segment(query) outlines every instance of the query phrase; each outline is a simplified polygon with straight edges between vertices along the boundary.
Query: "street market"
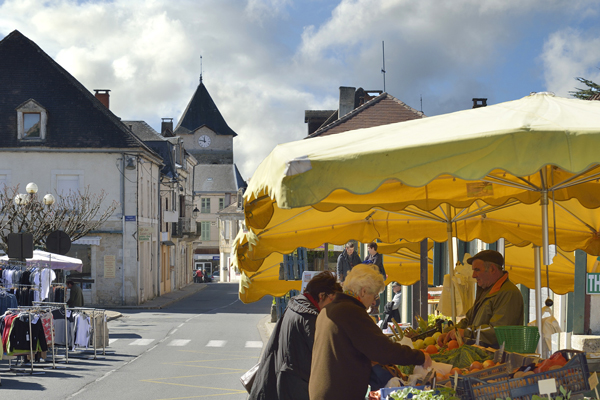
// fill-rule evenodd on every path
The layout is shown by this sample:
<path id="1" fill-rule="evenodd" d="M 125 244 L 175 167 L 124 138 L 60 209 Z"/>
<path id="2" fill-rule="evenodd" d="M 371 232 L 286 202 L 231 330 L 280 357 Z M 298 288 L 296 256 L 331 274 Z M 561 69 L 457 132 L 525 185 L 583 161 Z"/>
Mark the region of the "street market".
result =
<path id="1" fill-rule="evenodd" d="M 446 242 L 444 291 L 448 294 L 444 307 L 446 317 L 429 311 L 427 298 L 420 297 L 421 314 L 384 328 L 391 340 L 428 353 L 434 362 L 433 369 L 384 366 L 390 380 L 366 394 L 369 399 L 428 398 L 494 399 L 533 399 L 538 397 L 582 398 L 595 391 L 599 337 L 595 336 L 598 316 L 590 311 L 598 303 L 593 291 L 599 255 L 597 209 L 600 205 L 598 158 L 591 150 L 600 144 L 600 105 L 593 102 L 560 98 L 548 93 L 537 93 L 515 101 L 418 120 L 346 132 L 339 135 L 280 145 L 262 162 L 251 181 L 244 198 L 247 231 L 238 233 L 234 254 L 234 265 L 241 270 L 240 299 L 249 303 L 267 295 L 279 297 L 300 288 L 300 282 L 283 274 L 285 256 L 300 247 L 314 249 L 325 244 L 338 245 L 354 240 L 361 244 L 379 241 L 386 271 L 385 283 L 420 284 L 418 291 L 431 285 L 432 265 L 431 242 Z M 534 321 L 493 322 L 499 312 L 492 307 L 492 316 L 469 330 L 462 330 L 474 300 L 477 314 L 480 297 L 463 295 L 456 274 L 465 263 L 457 246 L 461 243 L 473 243 L 473 255 L 498 250 L 502 262 L 494 262 L 496 275 L 488 284 L 478 278 L 477 256 L 467 259 L 469 271 L 473 260 L 473 281 L 462 284 L 466 287 L 489 290 L 488 298 L 510 279 L 513 293 L 528 293 L 512 310 L 523 315 L 523 300 L 529 305 L 529 289 L 534 293 Z M 543 308 L 542 288 L 548 293 L 567 294 L 570 323 L 554 334 L 546 329 L 553 316 L 553 301 L 548 297 Z M 411 251 L 414 257 L 403 262 L 393 261 L 400 251 Z M 419 391 L 438 397 L 420 397 Z M 364 399 L 364 393 L 356 393 L 356 399 Z"/>

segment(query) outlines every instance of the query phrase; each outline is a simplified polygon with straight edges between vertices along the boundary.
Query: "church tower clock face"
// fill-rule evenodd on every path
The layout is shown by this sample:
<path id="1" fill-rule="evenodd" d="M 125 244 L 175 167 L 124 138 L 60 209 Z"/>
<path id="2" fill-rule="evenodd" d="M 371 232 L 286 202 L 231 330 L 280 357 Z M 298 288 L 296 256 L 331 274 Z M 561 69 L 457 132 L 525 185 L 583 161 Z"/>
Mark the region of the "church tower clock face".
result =
<path id="1" fill-rule="evenodd" d="M 200 146 L 201 147 L 206 148 L 210 146 L 211 142 L 211 141 L 210 137 L 206 135 L 203 135 L 198 138 L 198 143 Z"/>

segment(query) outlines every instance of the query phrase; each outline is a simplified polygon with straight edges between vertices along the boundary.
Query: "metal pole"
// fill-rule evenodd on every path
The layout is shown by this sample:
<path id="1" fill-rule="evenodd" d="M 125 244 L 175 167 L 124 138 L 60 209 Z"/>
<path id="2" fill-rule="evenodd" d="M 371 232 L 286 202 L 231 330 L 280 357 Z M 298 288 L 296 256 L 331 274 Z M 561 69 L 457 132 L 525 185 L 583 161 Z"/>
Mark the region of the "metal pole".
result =
<path id="1" fill-rule="evenodd" d="M 540 249 L 538 246 L 534 246 L 534 255 L 535 277 L 535 296 L 536 318 L 536 323 L 538 327 L 540 334 L 540 338 L 542 338 L 542 319 L 541 306 L 542 302 L 541 297 L 541 272 L 540 253 Z M 538 344 L 537 351 L 542 357 L 542 344 L 541 340 Z"/>
<path id="2" fill-rule="evenodd" d="M 451 219 L 451 206 L 447 203 L 447 222 L 448 244 L 447 246 L 448 250 L 449 269 L 450 287 L 451 300 L 452 316 L 452 320 L 455 325 L 456 323 L 456 301 L 455 296 L 453 278 L 454 280 L 454 270 L 453 247 L 452 222 Z"/>

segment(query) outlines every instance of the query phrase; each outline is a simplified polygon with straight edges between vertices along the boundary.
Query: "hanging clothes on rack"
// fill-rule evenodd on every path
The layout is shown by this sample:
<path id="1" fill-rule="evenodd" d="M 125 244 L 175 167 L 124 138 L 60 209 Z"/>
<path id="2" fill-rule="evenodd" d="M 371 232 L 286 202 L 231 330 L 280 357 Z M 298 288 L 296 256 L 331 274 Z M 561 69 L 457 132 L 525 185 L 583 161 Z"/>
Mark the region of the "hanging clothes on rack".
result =
<path id="1" fill-rule="evenodd" d="M 4 314 L 9 308 L 14 308 L 18 307 L 18 303 L 15 295 L 6 291 L 4 288 L 0 288 L 0 314 Z"/>

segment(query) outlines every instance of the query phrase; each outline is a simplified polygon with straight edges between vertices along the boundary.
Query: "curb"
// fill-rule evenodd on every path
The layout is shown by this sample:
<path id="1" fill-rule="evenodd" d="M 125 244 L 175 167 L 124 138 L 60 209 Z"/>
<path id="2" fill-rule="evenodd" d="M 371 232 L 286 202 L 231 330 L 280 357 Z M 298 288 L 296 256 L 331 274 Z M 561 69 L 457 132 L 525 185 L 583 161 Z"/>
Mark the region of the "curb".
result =
<path id="1" fill-rule="evenodd" d="M 165 301 L 163 304 L 153 305 L 143 305 L 145 304 L 134 306 L 114 306 L 109 309 L 114 310 L 152 310 L 161 309 L 169 306 L 188 297 L 201 291 L 207 288 L 207 284 L 201 283 L 202 284 L 195 284 L 200 286 L 198 289 L 192 289 L 176 298 Z M 162 298 L 161 297 L 158 297 L 149 301 Z M 193 283 L 189 285 L 194 285 Z"/>

